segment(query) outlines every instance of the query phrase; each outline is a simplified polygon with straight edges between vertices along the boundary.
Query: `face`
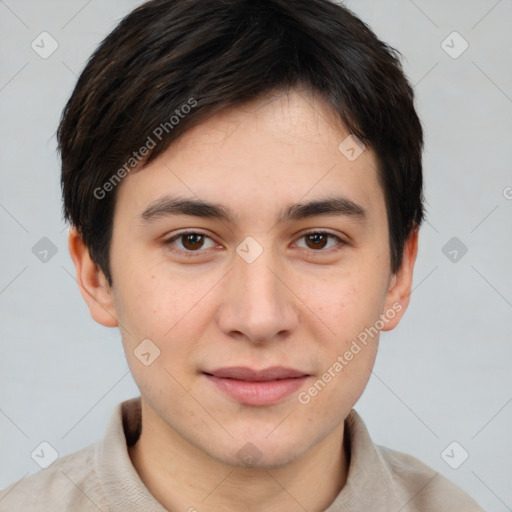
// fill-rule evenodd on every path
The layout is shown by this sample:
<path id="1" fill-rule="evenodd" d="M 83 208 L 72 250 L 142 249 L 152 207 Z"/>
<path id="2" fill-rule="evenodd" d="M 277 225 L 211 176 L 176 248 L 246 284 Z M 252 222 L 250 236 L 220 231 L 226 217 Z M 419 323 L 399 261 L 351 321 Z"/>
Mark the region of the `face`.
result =
<path id="1" fill-rule="evenodd" d="M 146 408 L 163 429 L 217 460 L 237 466 L 247 454 L 256 466 L 275 467 L 287 464 L 337 432 L 366 385 L 375 360 L 379 330 L 394 328 L 406 306 L 395 293 L 397 278 L 390 273 L 388 229 L 384 196 L 377 175 L 377 160 L 369 147 L 355 160 L 338 148 L 349 134 L 336 120 L 327 103 L 303 91 L 278 94 L 222 111 L 184 135 L 150 166 L 125 178 L 117 190 L 110 258 L 112 273 L 112 313 L 121 331 L 127 359 Z"/>

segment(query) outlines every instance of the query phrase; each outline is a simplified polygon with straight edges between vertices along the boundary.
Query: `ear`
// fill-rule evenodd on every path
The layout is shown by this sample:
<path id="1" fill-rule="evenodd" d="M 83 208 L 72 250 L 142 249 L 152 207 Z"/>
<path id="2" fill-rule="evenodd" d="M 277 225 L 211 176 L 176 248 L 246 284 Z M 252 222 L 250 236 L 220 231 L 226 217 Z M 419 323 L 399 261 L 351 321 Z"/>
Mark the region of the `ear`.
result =
<path id="1" fill-rule="evenodd" d="M 404 246 L 402 262 L 400 269 L 394 274 L 391 277 L 390 283 L 385 302 L 385 307 L 383 314 L 387 320 L 382 330 L 387 331 L 394 329 L 402 318 L 409 303 L 412 285 L 413 274 L 413 270 L 417 255 L 419 227 L 416 227 L 409 237 Z"/>
<path id="2" fill-rule="evenodd" d="M 70 254 L 75 266 L 76 272 L 76 277 L 80 291 L 88 306 L 92 318 L 98 323 L 107 327 L 114 327 L 118 326 L 117 318 L 114 306 L 112 291 L 104 274 L 99 268 L 97 264 L 92 261 L 89 252 L 77 230 L 73 227 L 70 231 L 68 241 Z"/>

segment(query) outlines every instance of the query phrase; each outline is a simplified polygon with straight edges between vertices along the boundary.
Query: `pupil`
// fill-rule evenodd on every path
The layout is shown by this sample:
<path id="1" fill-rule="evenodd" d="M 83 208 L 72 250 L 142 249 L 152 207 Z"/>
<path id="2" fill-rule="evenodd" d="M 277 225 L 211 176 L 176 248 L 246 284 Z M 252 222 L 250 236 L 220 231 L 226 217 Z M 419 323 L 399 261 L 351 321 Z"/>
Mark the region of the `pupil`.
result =
<path id="1" fill-rule="evenodd" d="M 195 249 L 199 248 L 202 244 L 203 239 L 203 235 L 199 234 L 187 234 L 189 235 L 185 235 L 185 244 L 183 245 L 189 249 Z"/>
<path id="2" fill-rule="evenodd" d="M 310 241 L 313 243 L 314 247 L 311 248 L 321 248 L 325 247 L 327 237 L 323 234 L 310 234 L 312 235 L 308 235 L 308 241 Z M 320 244 L 320 246 L 317 245 Z"/>

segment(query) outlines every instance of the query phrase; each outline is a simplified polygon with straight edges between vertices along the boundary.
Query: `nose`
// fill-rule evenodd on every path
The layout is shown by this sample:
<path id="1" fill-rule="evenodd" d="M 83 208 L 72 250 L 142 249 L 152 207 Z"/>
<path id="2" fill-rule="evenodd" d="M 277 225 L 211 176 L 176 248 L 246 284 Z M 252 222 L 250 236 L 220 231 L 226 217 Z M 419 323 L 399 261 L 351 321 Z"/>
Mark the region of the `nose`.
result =
<path id="1" fill-rule="evenodd" d="M 236 255 L 232 270 L 226 277 L 225 287 L 222 291 L 223 301 L 217 313 L 217 320 L 220 329 L 229 336 L 257 343 L 269 342 L 283 339 L 296 329 L 299 317 L 296 297 L 286 282 L 286 273 L 269 251 L 264 251 L 254 262 L 248 263 Z"/>

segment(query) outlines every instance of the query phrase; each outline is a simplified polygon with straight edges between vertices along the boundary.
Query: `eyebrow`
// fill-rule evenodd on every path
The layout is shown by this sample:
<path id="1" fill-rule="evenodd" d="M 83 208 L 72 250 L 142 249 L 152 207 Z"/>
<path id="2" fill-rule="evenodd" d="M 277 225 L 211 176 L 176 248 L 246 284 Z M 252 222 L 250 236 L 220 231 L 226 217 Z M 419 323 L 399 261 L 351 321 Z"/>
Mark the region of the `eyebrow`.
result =
<path id="1" fill-rule="evenodd" d="M 219 220 L 234 224 L 237 216 L 231 209 L 221 204 L 209 202 L 198 199 L 191 199 L 168 196 L 163 196 L 151 202 L 139 216 L 145 224 L 163 217 L 186 215 Z M 283 209 L 278 216 L 277 223 L 300 220 L 316 216 L 326 216 L 331 215 L 352 217 L 361 220 L 366 220 L 368 216 L 366 209 L 360 205 L 345 197 L 330 197 L 332 198 L 319 199 L 303 203 L 292 204 Z"/>

